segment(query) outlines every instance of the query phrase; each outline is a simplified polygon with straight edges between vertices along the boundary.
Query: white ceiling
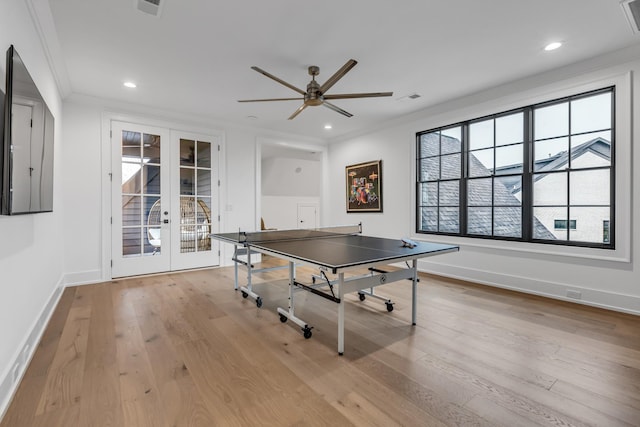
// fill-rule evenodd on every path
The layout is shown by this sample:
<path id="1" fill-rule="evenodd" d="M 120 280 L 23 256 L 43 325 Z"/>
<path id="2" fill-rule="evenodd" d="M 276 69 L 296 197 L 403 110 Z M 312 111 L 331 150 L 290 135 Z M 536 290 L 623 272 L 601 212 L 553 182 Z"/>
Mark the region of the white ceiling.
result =
<path id="1" fill-rule="evenodd" d="M 162 108 L 238 124 L 330 140 L 439 103 L 508 82 L 639 43 L 640 37 L 633 33 L 617 0 L 461 0 L 457 1 L 437 0 L 327 0 L 314 2 L 306 0 L 165 0 L 161 17 L 146 15 L 134 8 L 135 0 L 49 0 L 56 34 L 46 34 L 58 40 L 62 59 L 57 73 L 70 83 L 70 92 Z M 255 65 L 304 90 L 310 79 L 306 68 L 311 65 L 320 66 L 320 84 L 352 57 L 360 63 L 328 91 L 332 93 L 394 91 L 394 97 L 340 100 L 332 102 L 355 115 L 350 119 L 324 107 L 308 108 L 293 120 L 287 120 L 301 102 L 237 103 L 238 99 L 294 97 L 298 94 L 249 68 Z M 562 49 L 545 53 L 543 47 L 551 41 L 563 41 Z M 136 81 L 138 89 L 123 88 L 125 80 Z M 399 99 L 413 93 L 422 95 L 416 100 Z M 330 131 L 322 127 L 327 123 L 334 125 Z"/>

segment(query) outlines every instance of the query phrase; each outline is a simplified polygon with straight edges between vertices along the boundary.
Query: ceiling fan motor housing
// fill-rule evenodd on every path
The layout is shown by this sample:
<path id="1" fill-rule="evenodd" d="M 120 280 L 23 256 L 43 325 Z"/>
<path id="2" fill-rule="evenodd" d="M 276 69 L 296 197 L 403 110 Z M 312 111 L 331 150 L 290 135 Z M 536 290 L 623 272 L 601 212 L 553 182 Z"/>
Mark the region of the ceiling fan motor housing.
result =
<path id="1" fill-rule="evenodd" d="M 323 99 L 322 95 L 319 90 L 321 86 L 313 79 L 307 86 L 307 91 L 304 97 L 305 103 L 310 106 L 315 106 L 323 104 Z M 310 68 L 310 75 L 311 73 L 311 67 Z M 319 67 L 314 67 L 317 69 Z"/>

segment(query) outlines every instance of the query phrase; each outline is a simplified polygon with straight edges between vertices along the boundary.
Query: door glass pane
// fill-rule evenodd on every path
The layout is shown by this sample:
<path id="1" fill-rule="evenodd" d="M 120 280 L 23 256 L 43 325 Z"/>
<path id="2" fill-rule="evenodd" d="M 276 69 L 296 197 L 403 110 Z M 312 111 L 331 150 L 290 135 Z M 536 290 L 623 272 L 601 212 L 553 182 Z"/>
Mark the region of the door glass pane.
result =
<path id="1" fill-rule="evenodd" d="M 123 226 L 141 225 L 141 208 L 142 198 L 139 196 L 132 196 L 126 195 L 122 197 L 122 222 Z"/>
<path id="2" fill-rule="evenodd" d="M 194 183 L 195 179 L 195 170 L 186 168 L 180 168 L 180 195 L 195 195 L 195 187 Z"/>
<path id="3" fill-rule="evenodd" d="M 153 255 L 160 254 L 161 252 L 161 238 L 160 240 L 161 232 L 161 227 L 146 227 L 146 233 L 147 243 L 145 246 L 145 253 Z"/>
<path id="4" fill-rule="evenodd" d="M 180 166 L 195 166 L 195 141 L 191 140 L 181 139 L 180 142 Z"/>
<path id="5" fill-rule="evenodd" d="M 143 168 L 144 174 L 143 189 L 143 193 L 148 194 L 160 194 L 161 190 L 160 179 L 160 166 L 151 166 L 145 165 Z"/>
<path id="6" fill-rule="evenodd" d="M 180 245 L 180 253 L 186 253 L 195 252 L 196 242 L 196 226 L 192 225 L 184 226 L 184 225 L 180 227 L 181 242 Z"/>
<path id="7" fill-rule="evenodd" d="M 141 227 L 136 227 L 132 228 L 123 228 L 122 233 L 122 252 L 124 257 L 140 256 L 142 251 Z"/>
<path id="8" fill-rule="evenodd" d="M 123 158 L 131 157 L 137 161 L 138 161 L 141 155 L 141 134 L 137 132 L 127 131 L 126 130 L 122 132 L 122 154 Z"/>
<path id="9" fill-rule="evenodd" d="M 140 174 L 141 168 L 139 161 L 135 163 L 130 162 L 123 159 L 122 168 L 122 194 L 139 194 L 141 191 L 141 178 Z"/>
<path id="10" fill-rule="evenodd" d="M 202 167 L 211 168 L 211 143 L 208 142 L 198 141 L 197 146 L 197 166 Z"/>
<path id="11" fill-rule="evenodd" d="M 206 169 L 197 169 L 197 194 L 204 196 L 211 196 L 211 171 Z"/>
<path id="12" fill-rule="evenodd" d="M 143 155 L 145 163 L 152 163 L 159 164 L 161 160 L 160 155 L 160 135 L 143 134 Z"/>
<path id="13" fill-rule="evenodd" d="M 211 198 L 207 197 L 200 198 L 199 196 L 197 203 L 197 210 L 196 214 L 197 224 L 196 230 L 197 238 L 197 251 L 207 251 L 211 250 L 211 238 L 209 237 L 212 231 L 211 226 Z"/>

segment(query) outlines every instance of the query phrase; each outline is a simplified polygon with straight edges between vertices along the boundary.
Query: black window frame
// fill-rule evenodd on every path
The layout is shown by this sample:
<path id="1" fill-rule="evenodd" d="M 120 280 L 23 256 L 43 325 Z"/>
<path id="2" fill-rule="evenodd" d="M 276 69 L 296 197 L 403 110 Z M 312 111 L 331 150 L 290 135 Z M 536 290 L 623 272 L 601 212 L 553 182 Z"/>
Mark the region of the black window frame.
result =
<path id="1" fill-rule="evenodd" d="M 452 236 L 469 238 L 549 244 L 553 245 L 615 250 L 615 209 L 616 133 L 615 110 L 616 86 L 612 85 L 588 91 L 501 112 L 467 120 L 416 133 L 416 152 L 415 229 L 417 234 Z M 610 182 L 609 195 L 609 242 L 589 242 L 565 239 L 543 239 L 534 237 L 534 207 L 533 200 L 534 156 L 534 111 L 539 108 L 565 103 L 596 95 L 611 92 L 610 161 L 608 167 L 597 167 L 593 169 L 609 169 Z M 469 205 L 467 194 L 468 183 L 475 178 L 469 175 L 469 127 L 473 123 L 494 119 L 501 117 L 515 114 L 523 112 L 523 164 L 521 176 L 521 206 L 522 210 L 521 223 L 521 237 L 498 236 L 494 234 L 493 211 L 492 207 L 492 235 L 472 234 L 468 232 L 467 212 Z M 421 204 L 421 186 L 427 183 L 440 183 L 444 179 L 421 181 L 421 137 L 425 135 L 444 131 L 460 126 L 462 153 L 459 192 L 459 225 L 458 232 L 427 231 L 421 229 L 422 221 L 421 208 L 428 207 Z M 489 176 L 493 181 L 503 175 L 496 175 L 495 154 L 496 145 L 494 140 L 494 160 L 493 171 Z M 571 134 L 571 112 L 567 118 L 569 128 L 567 139 L 581 133 Z M 570 200 L 566 200 L 567 210 L 572 206 Z M 569 161 L 571 161 L 571 143 L 569 143 Z M 495 195 L 492 185 L 492 201 Z M 579 168 L 580 171 L 593 168 Z M 567 167 L 567 173 L 573 170 Z"/>

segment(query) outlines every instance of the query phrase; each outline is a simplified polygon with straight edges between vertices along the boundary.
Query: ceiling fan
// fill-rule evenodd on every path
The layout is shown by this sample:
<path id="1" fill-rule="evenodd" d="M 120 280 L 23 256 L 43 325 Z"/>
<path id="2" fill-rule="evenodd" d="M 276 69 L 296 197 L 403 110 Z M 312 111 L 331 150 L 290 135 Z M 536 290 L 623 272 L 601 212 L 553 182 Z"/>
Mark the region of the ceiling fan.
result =
<path id="1" fill-rule="evenodd" d="M 362 93 L 340 94 L 329 95 L 325 93 L 349 71 L 358 63 L 354 59 L 350 59 L 332 76 L 322 86 L 314 79 L 319 73 L 319 66 L 308 66 L 308 73 L 312 76 L 312 80 L 307 86 L 306 92 L 286 82 L 256 66 L 250 67 L 254 70 L 299 93 L 303 97 L 287 98 L 257 99 L 247 100 L 240 100 L 237 102 L 254 102 L 277 101 L 304 100 L 303 104 L 287 119 L 293 119 L 308 106 L 315 106 L 322 105 L 347 117 L 351 117 L 354 115 L 328 102 L 328 100 L 358 98 L 393 96 L 393 92 L 382 92 Z"/>

